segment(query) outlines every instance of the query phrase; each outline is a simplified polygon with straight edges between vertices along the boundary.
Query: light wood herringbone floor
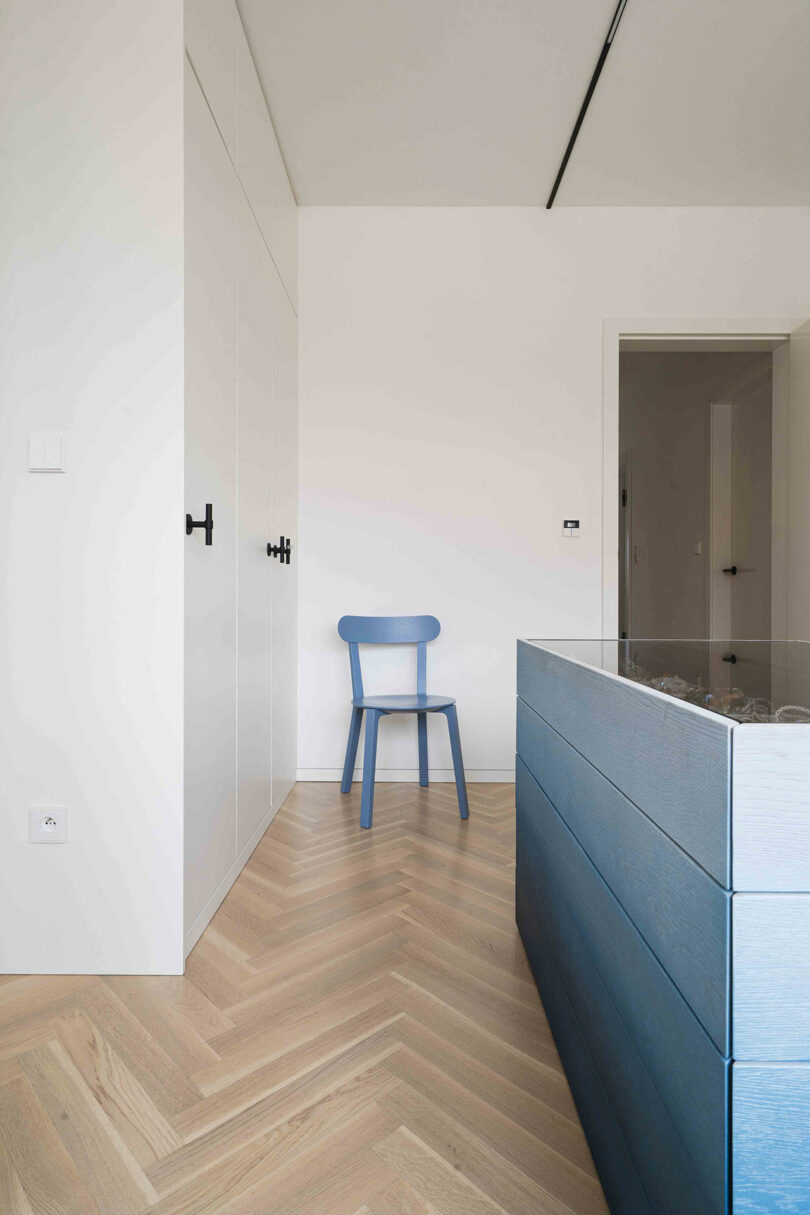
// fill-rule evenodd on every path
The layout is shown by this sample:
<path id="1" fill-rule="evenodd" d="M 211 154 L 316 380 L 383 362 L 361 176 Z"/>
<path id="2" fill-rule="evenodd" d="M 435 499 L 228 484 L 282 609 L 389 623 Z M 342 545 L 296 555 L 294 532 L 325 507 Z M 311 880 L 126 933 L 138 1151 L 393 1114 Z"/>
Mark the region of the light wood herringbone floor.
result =
<path id="1" fill-rule="evenodd" d="M 185 978 L 10 977 L 0 982 L 0 1212 L 4 1215 L 433 1215 L 605 1215 L 604 1200 L 513 922 L 514 786 L 471 786 L 471 818 L 460 823 L 452 786 L 379 785 L 371 833 L 359 829 L 359 788 L 342 798 L 333 784 L 297 785 L 190 958 Z"/>

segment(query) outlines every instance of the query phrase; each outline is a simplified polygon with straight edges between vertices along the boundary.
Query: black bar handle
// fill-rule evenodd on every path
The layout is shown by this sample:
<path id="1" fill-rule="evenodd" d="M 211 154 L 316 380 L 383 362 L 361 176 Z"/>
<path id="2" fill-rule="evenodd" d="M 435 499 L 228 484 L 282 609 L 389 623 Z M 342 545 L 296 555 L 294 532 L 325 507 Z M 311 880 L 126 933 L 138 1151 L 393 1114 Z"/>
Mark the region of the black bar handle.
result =
<path id="1" fill-rule="evenodd" d="M 267 544 L 267 555 L 273 557 L 279 557 L 281 564 L 290 564 L 291 554 L 291 540 L 281 535 L 279 544 Z"/>
<path id="2" fill-rule="evenodd" d="M 737 575 L 738 571 L 736 564 L 731 566 L 723 568 L 723 572 L 727 574 L 733 575 Z"/>
<path id="3" fill-rule="evenodd" d="M 213 526 L 213 515 L 212 504 L 207 503 L 205 507 L 205 516 L 204 520 L 198 521 L 194 521 L 191 514 L 186 514 L 186 534 L 190 536 L 195 528 L 203 528 L 205 532 L 205 546 L 212 546 Z"/>

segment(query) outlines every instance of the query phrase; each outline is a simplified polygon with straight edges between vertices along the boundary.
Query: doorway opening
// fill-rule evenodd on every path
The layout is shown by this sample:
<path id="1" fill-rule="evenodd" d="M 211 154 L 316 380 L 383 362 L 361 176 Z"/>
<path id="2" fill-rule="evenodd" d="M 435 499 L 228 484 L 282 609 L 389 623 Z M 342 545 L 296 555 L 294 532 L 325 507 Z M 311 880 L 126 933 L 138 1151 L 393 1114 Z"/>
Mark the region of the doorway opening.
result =
<path id="1" fill-rule="evenodd" d="M 639 638 L 727 638 L 770 639 L 783 634 L 784 573 L 779 538 L 784 528 L 781 494 L 787 475 L 781 395 L 773 361 L 785 339 L 633 338 L 619 341 L 618 543 L 619 636 Z"/>

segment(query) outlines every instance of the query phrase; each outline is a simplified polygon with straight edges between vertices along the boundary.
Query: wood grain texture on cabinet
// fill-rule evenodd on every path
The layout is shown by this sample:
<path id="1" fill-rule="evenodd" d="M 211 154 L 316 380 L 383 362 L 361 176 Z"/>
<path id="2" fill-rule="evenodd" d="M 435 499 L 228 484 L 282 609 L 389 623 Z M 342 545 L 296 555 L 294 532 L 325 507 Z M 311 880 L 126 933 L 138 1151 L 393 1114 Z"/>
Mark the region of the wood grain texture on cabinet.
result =
<path id="1" fill-rule="evenodd" d="M 518 699 L 517 722 L 518 753 L 696 1015 L 722 1054 L 729 1054 L 729 1015 L 728 976 L 730 941 L 730 895 L 524 702 Z"/>
<path id="2" fill-rule="evenodd" d="M 655 1215 L 640 1180 L 608 1095 L 553 958 L 553 952 L 547 940 L 548 928 L 541 913 L 534 907 L 519 868 L 517 875 L 516 920 L 577 1108 L 611 1210 L 622 1215 Z"/>
<path id="3" fill-rule="evenodd" d="M 733 1052 L 735 1060 L 766 1061 L 810 1060 L 810 894 L 735 894 L 732 900 L 733 950 Z"/>
<path id="4" fill-rule="evenodd" d="M 763 724 L 735 726 L 733 742 L 733 882 L 735 891 L 810 891 L 810 726 L 802 724 Z"/>
<path id="5" fill-rule="evenodd" d="M 729 790 L 732 722 L 625 680 L 556 655 L 532 643 L 518 642 L 518 695 L 724 887 L 730 888 Z"/>
<path id="6" fill-rule="evenodd" d="M 601 1023 L 615 1010 L 706 1187 L 720 1211 L 725 1182 L 727 1061 L 719 1052 L 633 924 L 519 757 L 517 763 L 517 855 L 519 882 L 534 893 L 534 904 L 550 883 L 564 894 L 565 908 L 577 931 L 580 943 L 558 962 L 572 999 L 571 983 L 591 959 L 611 1004 L 593 1014 L 591 1036 L 602 1034 Z M 617 1118 L 626 1101 L 620 1085 L 612 1098 L 617 1104 Z M 571 978 L 565 979 L 565 966 L 570 968 Z"/>
<path id="7" fill-rule="evenodd" d="M 760 1065 L 734 1062 L 732 1073 L 732 1108 L 734 1179 L 734 1215 L 799 1215 L 810 1209 L 810 1063 Z"/>
<path id="8" fill-rule="evenodd" d="M 567 1064 L 573 1051 L 562 1044 L 569 1040 L 571 1027 L 554 1014 L 554 971 L 570 1005 L 572 1023 L 578 1027 L 594 1066 L 595 1079 L 605 1092 L 613 1119 L 589 1125 L 583 1105 L 583 1120 L 596 1161 L 604 1163 L 611 1134 L 611 1120 L 616 1122 L 642 1189 L 655 1215 L 718 1215 L 725 1210 L 725 1180 L 722 1155 L 715 1165 L 714 1177 L 707 1180 L 701 1174 L 608 991 L 558 887 L 549 878 L 539 887 L 523 868 L 519 834 L 517 878 L 517 921 L 536 973 L 562 1057 Z M 627 1170 L 621 1184 L 614 1188 L 606 1177 L 603 1181 L 613 1215 L 631 1215 L 643 1207 Z"/>

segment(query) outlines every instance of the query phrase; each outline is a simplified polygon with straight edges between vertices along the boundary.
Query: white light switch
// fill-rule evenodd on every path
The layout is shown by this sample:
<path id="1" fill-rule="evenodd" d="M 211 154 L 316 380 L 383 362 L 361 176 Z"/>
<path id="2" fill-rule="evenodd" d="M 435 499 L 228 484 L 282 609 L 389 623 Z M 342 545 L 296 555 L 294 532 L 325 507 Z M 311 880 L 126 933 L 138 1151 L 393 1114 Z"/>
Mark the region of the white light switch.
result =
<path id="1" fill-rule="evenodd" d="M 63 435 L 53 434 L 38 434 L 29 437 L 29 460 L 28 467 L 30 472 L 65 472 L 65 441 Z"/>

